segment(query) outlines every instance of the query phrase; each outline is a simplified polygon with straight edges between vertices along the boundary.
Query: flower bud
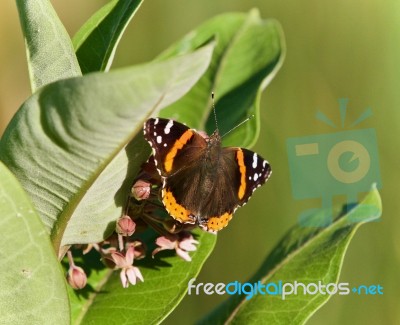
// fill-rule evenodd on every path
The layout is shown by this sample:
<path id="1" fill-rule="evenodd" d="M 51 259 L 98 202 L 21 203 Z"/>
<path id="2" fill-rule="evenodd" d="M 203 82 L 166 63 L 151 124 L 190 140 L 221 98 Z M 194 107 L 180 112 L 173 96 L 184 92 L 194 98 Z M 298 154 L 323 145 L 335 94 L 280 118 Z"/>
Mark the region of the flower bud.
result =
<path id="1" fill-rule="evenodd" d="M 150 195 L 151 188 L 151 184 L 150 183 L 143 180 L 138 180 L 133 186 L 131 190 L 131 194 L 137 201 L 148 199 Z"/>
<path id="2" fill-rule="evenodd" d="M 71 287 L 76 290 L 84 288 L 87 282 L 87 277 L 83 269 L 74 265 L 71 265 L 68 271 L 67 278 L 68 283 Z"/>
<path id="3" fill-rule="evenodd" d="M 127 215 L 123 215 L 117 222 L 116 227 L 116 232 L 121 235 L 124 236 L 130 236 L 134 233 L 136 226 L 135 222 Z"/>

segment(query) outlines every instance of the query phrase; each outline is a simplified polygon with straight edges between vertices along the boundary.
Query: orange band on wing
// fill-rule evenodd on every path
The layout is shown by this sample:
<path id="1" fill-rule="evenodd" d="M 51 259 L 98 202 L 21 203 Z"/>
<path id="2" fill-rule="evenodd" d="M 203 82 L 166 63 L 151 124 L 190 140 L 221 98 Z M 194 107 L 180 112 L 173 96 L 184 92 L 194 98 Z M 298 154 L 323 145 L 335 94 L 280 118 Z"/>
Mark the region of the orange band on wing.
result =
<path id="1" fill-rule="evenodd" d="M 205 225 L 208 231 L 216 232 L 227 226 L 227 225 L 232 218 L 232 214 L 228 212 L 227 212 L 222 215 L 223 216 L 215 217 L 210 217 Z"/>
<path id="2" fill-rule="evenodd" d="M 244 156 L 243 151 L 239 148 L 236 153 L 236 158 L 239 166 L 240 176 L 240 185 L 238 191 L 238 197 L 240 200 L 244 197 L 246 189 L 246 167 L 244 161 Z"/>
<path id="3" fill-rule="evenodd" d="M 190 130 L 186 130 L 181 136 L 178 140 L 176 140 L 174 144 L 168 153 L 165 158 L 164 167 L 165 172 L 170 172 L 172 169 L 174 158 L 176 157 L 178 150 L 182 149 L 185 144 L 193 137 L 194 132 Z"/>
<path id="4" fill-rule="evenodd" d="M 191 212 L 177 202 L 174 196 L 171 192 L 166 189 L 163 189 L 162 194 L 162 200 L 165 207 L 168 213 L 175 219 L 182 223 L 188 223 L 193 224 L 195 223 L 195 219 L 191 214 Z"/>

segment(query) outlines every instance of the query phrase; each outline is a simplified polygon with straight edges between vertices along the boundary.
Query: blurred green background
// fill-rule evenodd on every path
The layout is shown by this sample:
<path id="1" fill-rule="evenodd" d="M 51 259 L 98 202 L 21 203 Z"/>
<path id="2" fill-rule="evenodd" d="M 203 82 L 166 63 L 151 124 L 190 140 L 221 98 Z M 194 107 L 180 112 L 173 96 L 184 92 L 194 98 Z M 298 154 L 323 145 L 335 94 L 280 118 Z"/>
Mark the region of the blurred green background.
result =
<path id="1" fill-rule="evenodd" d="M 356 285 L 365 284 L 381 284 L 384 288 L 383 296 L 335 296 L 310 319 L 309 324 L 395 324 L 400 322 L 400 283 L 399 260 L 400 254 L 398 213 L 400 206 L 398 195 L 400 167 L 400 93 L 398 89 L 400 85 L 400 2 L 385 0 L 321 1 L 233 0 L 203 1 L 153 0 L 145 1 L 127 31 L 116 54 L 114 68 L 148 61 L 199 24 L 217 14 L 232 11 L 247 11 L 254 7 L 258 7 L 263 18 L 275 18 L 281 22 L 286 37 L 287 53 L 283 67 L 262 97 L 262 128 L 256 151 L 269 160 L 273 168 L 273 175 L 269 182 L 257 192 L 246 207 L 239 209 L 229 227 L 219 233 L 217 247 L 201 272 L 197 282 L 216 282 L 245 281 L 254 272 L 274 245 L 297 220 L 298 213 L 308 208 L 317 207 L 322 203 L 317 199 L 297 201 L 292 197 L 286 143 L 287 138 L 328 133 L 339 131 L 315 119 L 316 112 L 320 110 L 339 126 L 340 120 L 337 100 L 344 97 L 349 98 L 347 125 L 356 120 L 367 107 L 371 107 L 374 115 L 354 128 L 375 128 L 377 134 L 382 184 L 383 213 L 381 221 L 363 226 L 352 241 L 345 259 L 340 281 Z M 0 94 L 0 135 L 20 105 L 30 94 L 24 44 L 14 1 L 1 1 L 0 6 Z M 107 2 L 98 0 L 53 0 L 54 5 L 69 33 L 73 35 L 87 18 L 98 8 Z M 187 324 L 199 319 L 226 297 L 204 296 L 188 296 L 166 321 L 165 324 Z M 335 203 L 344 202 L 344 197 L 337 197 Z"/>

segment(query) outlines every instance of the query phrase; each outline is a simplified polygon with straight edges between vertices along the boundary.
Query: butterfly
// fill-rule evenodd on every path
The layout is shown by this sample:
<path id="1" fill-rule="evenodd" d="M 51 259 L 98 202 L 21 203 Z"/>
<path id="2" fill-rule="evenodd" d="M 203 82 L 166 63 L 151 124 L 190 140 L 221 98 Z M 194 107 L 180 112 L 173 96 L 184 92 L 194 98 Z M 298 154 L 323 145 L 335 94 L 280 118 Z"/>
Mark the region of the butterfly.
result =
<path id="1" fill-rule="evenodd" d="M 235 147 L 222 147 L 221 138 L 218 129 L 208 136 L 172 119 L 156 118 L 150 118 L 144 124 L 144 136 L 152 148 L 156 167 L 162 181 L 161 200 L 167 211 L 173 218 L 184 224 L 197 224 L 204 230 L 215 233 L 227 226 L 237 208 L 243 206 L 250 198 L 253 192 L 267 181 L 271 174 L 270 164 L 258 154 L 245 148 Z"/>

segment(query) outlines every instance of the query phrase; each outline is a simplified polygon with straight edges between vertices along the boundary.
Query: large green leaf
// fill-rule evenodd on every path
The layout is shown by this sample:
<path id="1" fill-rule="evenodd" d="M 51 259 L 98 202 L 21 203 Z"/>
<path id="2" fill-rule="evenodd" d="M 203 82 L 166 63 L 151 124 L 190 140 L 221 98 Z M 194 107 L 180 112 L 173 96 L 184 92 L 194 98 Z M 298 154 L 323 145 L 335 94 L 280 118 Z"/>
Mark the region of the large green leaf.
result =
<path id="1" fill-rule="evenodd" d="M 213 48 L 212 44 L 192 53 L 163 61 L 106 73 L 95 73 L 81 77 L 57 82 L 42 88 L 24 103 L 7 128 L 2 139 L 0 149 L 0 157 L 15 174 L 31 197 L 45 225 L 50 232 L 56 251 L 63 244 L 100 242 L 113 229 L 113 221 L 117 219 L 125 202 L 130 183 L 136 174 L 141 163 L 146 160 L 150 150 L 142 135 L 142 127 L 144 120 L 175 101 L 189 90 L 205 71 L 210 61 Z"/>
<path id="2" fill-rule="evenodd" d="M 205 129 L 210 133 L 215 130 L 215 123 L 214 114 L 204 107 L 211 108 L 210 93 L 215 91 L 218 126 L 222 135 L 230 130 L 251 115 L 256 115 L 253 119 L 238 128 L 223 139 L 224 145 L 228 145 L 249 147 L 255 143 L 259 132 L 259 111 L 261 92 L 273 78 L 281 66 L 284 58 L 284 43 L 283 34 L 278 22 L 270 19 L 264 20 L 260 18 L 257 10 L 252 10 L 249 14 L 237 13 L 223 14 L 212 19 L 187 35 L 160 56 L 158 60 L 189 51 L 199 46 L 214 36 L 217 44 L 209 69 L 192 90 L 185 96 L 162 112 L 163 116 L 171 117 L 186 123 L 195 128 Z"/>
<path id="3" fill-rule="evenodd" d="M 58 80 L 82 75 L 81 73 L 69 35 L 60 21 L 49 0 L 16 0 L 25 41 L 30 79 L 32 92 L 35 92 L 37 88 Z"/>
<path id="4" fill-rule="evenodd" d="M 382 210 L 381 199 L 375 186 L 362 202 L 348 212 L 338 218 L 329 226 L 325 228 L 317 228 L 296 226 L 283 238 L 268 257 L 255 275 L 249 282 L 254 284 L 259 281 L 263 284 L 274 282 L 291 283 L 298 282 L 306 284 L 322 282 L 323 284 L 338 283 L 339 275 L 347 248 L 357 229 L 362 224 L 379 218 Z M 208 317 L 200 323 L 217 324 L 228 322 L 234 324 L 303 324 L 324 304 L 328 301 L 331 295 L 319 293 L 304 295 L 300 288 L 298 294 L 288 295 L 283 300 L 281 295 L 268 295 L 256 294 L 250 299 L 246 299 L 246 296 L 233 296 L 219 307 Z M 311 217 L 315 224 L 320 224 L 321 220 L 325 220 L 331 216 L 332 211 L 322 211 Z M 349 289 L 353 289 L 350 284 Z"/>
<path id="5" fill-rule="evenodd" d="M 0 270 L 0 324 L 68 324 L 70 319 L 68 298 L 63 274 L 52 247 L 48 234 L 28 197 L 16 179 L 6 167 L 0 161 L 0 213 L 1 217 L 0 238 L 1 255 Z"/>
<path id="6" fill-rule="evenodd" d="M 73 42 L 76 53 L 81 69 L 84 74 L 90 72 L 108 70 L 111 65 L 116 48 L 128 24 L 139 8 L 143 0 L 115 0 L 108 3 L 94 14 L 80 29 L 73 38 Z"/>
<path id="7" fill-rule="evenodd" d="M 156 324 L 163 320 L 172 311 L 185 295 L 187 288 L 187 282 L 198 275 L 202 266 L 214 247 L 216 236 L 202 231 L 196 231 L 197 238 L 200 242 L 197 251 L 191 253 L 192 261 L 188 262 L 167 252 L 158 254 L 154 260 L 150 257 L 142 261 L 135 262 L 135 265 L 139 266 L 145 281 L 125 289 L 121 285 L 118 271 L 108 275 L 105 281 L 98 282 L 98 286 L 94 288 L 95 292 L 91 293 L 86 299 L 73 297 L 72 300 L 80 314 L 75 316 L 72 324 Z"/>

